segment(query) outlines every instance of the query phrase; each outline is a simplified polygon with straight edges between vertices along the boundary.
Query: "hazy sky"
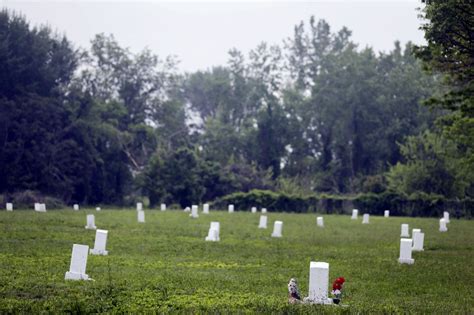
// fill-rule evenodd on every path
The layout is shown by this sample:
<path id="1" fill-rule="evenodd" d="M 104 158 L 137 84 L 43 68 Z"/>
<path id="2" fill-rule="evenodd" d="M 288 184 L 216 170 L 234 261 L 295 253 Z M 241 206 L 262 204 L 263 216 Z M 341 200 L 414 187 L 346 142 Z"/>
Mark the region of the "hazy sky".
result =
<path id="1" fill-rule="evenodd" d="M 392 50 L 394 41 L 423 43 L 423 33 L 418 29 L 420 22 L 416 8 L 422 4 L 417 0 L 389 1 L 385 0 L 371 1 L 296 1 L 292 2 L 248 1 L 217 1 L 209 2 L 189 1 L 167 2 L 157 1 L 139 2 L 123 1 L 119 2 L 111 1 L 98 2 L 86 1 L 11 1 L 1 0 L 2 7 L 10 8 L 25 15 L 32 24 L 49 24 L 53 29 L 66 34 L 69 39 L 77 45 L 85 48 L 89 47 L 90 40 L 98 33 L 112 33 L 122 46 L 126 46 L 136 52 L 147 47 L 159 56 L 176 55 L 180 61 L 180 70 L 192 71 L 226 63 L 228 50 L 234 47 L 246 53 L 262 41 L 279 44 L 292 33 L 294 25 L 303 20 L 307 22 L 312 14 L 318 19 L 326 19 L 334 31 L 346 26 L 353 31 L 353 39 L 361 47 L 370 46 L 379 51 Z"/>

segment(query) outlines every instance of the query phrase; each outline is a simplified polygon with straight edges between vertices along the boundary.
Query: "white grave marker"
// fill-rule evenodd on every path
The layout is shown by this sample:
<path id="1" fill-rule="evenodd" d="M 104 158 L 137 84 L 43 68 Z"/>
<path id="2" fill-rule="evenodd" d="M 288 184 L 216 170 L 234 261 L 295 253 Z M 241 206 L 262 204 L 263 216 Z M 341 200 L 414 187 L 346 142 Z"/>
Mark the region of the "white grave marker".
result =
<path id="1" fill-rule="evenodd" d="M 108 255 L 108 251 L 106 249 L 106 245 L 107 241 L 108 231 L 106 230 L 97 229 L 96 232 L 94 247 L 93 249 L 90 249 L 90 254 L 95 255 Z"/>
<path id="2" fill-rule="evenodd" d="M 71 260 L 70 267 L 69 271 L 65 273 L 65 280 L 91 280 L 87 274 L 85 273 L 86 271 L 87 259 L 89 251 L 89 246 L 85 245 L 74 244 L 73 246 Z"/>
<path id="3" fill-rule="evenodd" d="M 76 211 L 80 210 L 79 209 L 79 205 L 78 204 L 74 204 L 73 206 L 73 210 Z"/>
<path id="4" fill-rule="evenodd" d="M 401 237 L 406 237 L 404 238 L 410 237 L 409 232 L 409 225 L 407 224 L 401 224 Z"/>
<path id="5" fill-rule="evenodd" d="M 358 211 L 357 209 L 353 209 L 352 211 L 352 215 L 351 219 L 354 220 L 356 220 L 358 216 Z"/>
<path id="6" fill-rule="evenodd" d="M 138 211 L 142 211 L 143 209 L 143 204 L 140 202 L 136 204 L 136 210 Z"/>
<path id="7" fill-rule="evenodd" d="M 11 203 L 6 203 L 6 211 L 13 211 L 13 204 Z"/>
<path id="8" fill-rule="evenodd" d="M 412 257 L 412 239 L 402 238 L 400 241 L 400 256 L 398 260 L 400 264 L 412 264 L 414 263 L 414 259 Z"/>
<path id="9" fill-rule="evenodd" d="M 441 219 L 440 219 L 439 223 L 440 227 L 439 225 L 439 231 L 442 232 L 446 232 L 448 231 L 445 219 L 443 218 Z"/>
<path id="10" fill-rule="evenodd" d="M 142 211 L 137 211 L 137 219 L 139 223 L 145 223 L 145 213 L 142 209 Z"/>
<path id="11" fill-rule="evenodd" d="M 390 211 L 389 210 L 385 210 L 384 213 L 384 217 L 387 218 L 390 216 Z"/>
<path id="12" fill-rule="evenodd" d="M 266 208 L 262 208 L 261 213 L 263 214 L 267 213 L 267 209 Z"/>
<path id="13" fill-rule="evenodd" d="M 211 222 L 210 227 L 208 234 L 208 236 L 204 239 L 207 241 L 220 241 L 220 235 L 219 237 L 220 231 L 220 223 L 218 222 Z"/>
<path id="14" fill-rule="evenodd" d="M 190 215 L 193 218 L 197 218 L 199 217 L 198 210 L 198 206 L 196 205 L 192 205 L 192 210 L 190 211 L 192 211 Z"/>
<path id="15" fill-rule="evenodd" d="M 252 207 L 251 209 L 251 213 L 256 213 L 257 212 L 257 208 L 256 207 Z"/>
<path id="16" fill-rule="evenodd" d="M 420 229 L 413 229 L 412 232 L 413 242 L 413 246 L 412 250 L 415 251 L 423 251 L 424 236 L 424 232 L 423 234 Z"/>
<path id="17" fill-rule="evenodd" d="M 367 213 L 363 215 L 363 219 L 362 223 L 365 224 L 369 224 L 369 213 L 368 215 Z"/>
<path id="18" fill-rule="evenodd" d="M 87 215 L 87 225 L 84 227 L 87 229 L 94 229 L 94 230 L 98 228 L 95 225 L 95 216 L 91 214 L 92 215 Z"/>
<path id="19" fill-rule="evenodd" d="M 38 203 L 34 203 L 34 211 L 40 211 L 40 204 Z"/>
<path id="20" fill-rule="evenodd" d="M 283 222 L 281 221 L 276 221 L 274 222 L 274 226 L 273 233 L 270 235 L 273 237 L 282 237 L 282 228 Z"/>
<path id="21" fill-rule="evenodd" d="M 96 211 L 101 211 L 101 208 L 100 207 L 96 207 Z"/>
<path id="22" fill-rule="evenodd" d="M 235 205 L 232 204 L 228 205 L 228 211 L 229 213 L 233 213 L 234 211 L 234 206 Z"/>
<path id="23" fill-rule="evenodd" d="M 313 260 L 310 264 L 309 287 L 309 295 L 307 299 L 309 302 L 317 304 L 332 304 L 332 300 L 328 298 L 329 274 L 329 264 L 325 262 L 313 262 Z"/>
<path id="24" fill-rule="evenodd" d="M 160 206 L 160 210 L 162 211 L 166 211 L 166 204 L 162 203 Z"/>
<path id="25" fill-rule="evenodd" d="M 192 210 L 188 207 L 187 206 L 184 210 L 184 212 L 189 212 Z"/>
<path id="26" fill-rule="evenodd" d="M 209 214 L 209 204 L 205 203 L 207 204 L 203 204 L 203 214 Z"/>
<path id="27" fill-rule="evenodd" d="M 259 224 L 258 228 L 262 229 L 266 229 L 267 227 L 267 216 L 261 215 L 260 218 Z"/>
<path id="28" fill-rule="evenodd" d="M 322 227 L 324 227 L 324 222 L 323 217 L 317 217 L 317 226 Z"/>
<path id="29" fill-rule="evenodd" d="M 445 211 L 443 213 L 443 217 L 446 223 L 450 223 L 449 212 Z"/>

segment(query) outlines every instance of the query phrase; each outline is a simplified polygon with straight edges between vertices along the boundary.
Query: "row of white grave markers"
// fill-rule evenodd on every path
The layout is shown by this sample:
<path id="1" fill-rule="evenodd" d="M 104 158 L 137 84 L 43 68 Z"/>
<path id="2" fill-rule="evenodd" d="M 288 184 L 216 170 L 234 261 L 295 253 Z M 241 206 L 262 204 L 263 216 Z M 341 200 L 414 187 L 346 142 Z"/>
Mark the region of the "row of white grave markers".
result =
<path id="1" fill-rule="evenodd" d="M 412 257 L 412 251 L 423 251 L 424 241 L 424 233 L 422 233 L 420 229 L 412 229 L 412 239 L 404 237 L 409 237 L 408 224 L 401 224 L 401 230 L 400 251 L 400 255 L 398 261 L 403 264 L 413 264 L 414 260 Z"/>

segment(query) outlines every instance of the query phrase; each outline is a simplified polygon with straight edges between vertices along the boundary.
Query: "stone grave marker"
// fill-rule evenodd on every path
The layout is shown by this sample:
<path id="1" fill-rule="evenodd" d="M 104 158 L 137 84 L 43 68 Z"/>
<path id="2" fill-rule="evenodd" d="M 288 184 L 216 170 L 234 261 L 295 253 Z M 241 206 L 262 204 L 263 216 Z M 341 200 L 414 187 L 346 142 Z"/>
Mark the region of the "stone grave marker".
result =
<path id="1" fill-rule="evenodd" d="M 445 211 L 443 213 L 443 217 L 446 223 L 450 223 L 450 217 L 449 212 Z"/>
<path id="2" fill-rule="evenodd" d="M 6 203 L 6 211 L 13 211 L 13 204 L 11 203 Z"/>
<path id="3" fill-rule="evenodd" d="M 325 262 L 315 262 L 311 261 L 310 264 L 309 287 L 309 293 L 306 301 L 316 304 L 332 304 L 332 299 L 328 298 L 329 276 L 329 264 Z"/>
<path id="4" fill-rule="evenodd" d="M 92 214 L 88 215 L 87 216 L 87 225 L 84 227 L 87 229 L 92 229 L 94 230 L 98 228 L 95 225 L 95 216 Z"/>
<path id="5" fill-rule="evenodd" d="M 363 219 L 362 223 L 365 224 L 369 224 L 369 213 L 368 215 L 367 213 L 363 215 Z"/>
<path id="6" fill-rule="evenodd" d="M 92 280 L 86 273 L 87 260 L 89 251 L 89 246 L 77 244 L 73 244 L 73 246 L 69 271 L 65 273 L 65 280 Z"/>
<path id="7" fill-rule="evenodd" d="M 407 224 L 401 224 L 401 237 L 407 238 L 410 237 L 409 232 L 409 225 Z"/>
<path id="8" fill-rule="evenodd" d="M 385 210 L 384 213 L 384 217 L 387 218 L 390 216 L 390 211 L 389 210 Z"/>
<path id="9" fill-rule="evenodd" d="M 198 206 L 196 205 L 192 205 L 191 212 L 190 216 L 193 218 L 197 218 L 199 217 L 198 210 Z"/>
<path id="10" fill-rule="evenodd" d="M 232 204 L 228 205 L 228 211 L 229 213 L 233 213 L 234 211 L 234 206 L 235 205 Z"/>
<path id="11" fill-rule="evenodd" d="M 78 204 L 74 204 L 73 206 L 73 210 L 76 211 L 80 210 L 79 209 L 79 205 Z"/>
<path id="12" fill-rule="evenodd" d="M 257 213 L 257 208 L 256 207 L 252 207 L 251 209 L 251 213 Z"/>
<path id="13" fill-rule="evenodd" d="M 267 216 L 263 215 L 261 215 L 260 218 L 259 224 L 258 228 L 262 229 L 266 229 L 267 227 Z"/>
<path id="14" fill-rule="evenodd" d="M 162 203 L 160 206 L 160 210 L 162 211 L 166 211 L 166 204 Z"/>
<path id="15" fill-rule="evenodd" d="M 283 222 L 281 221 L 276 221 L 274 222 L 274 226 L 273 233 L 270 235 L 273 237 L 282 237 L 282 228 Z"/>
<path id="16" fill-rule="evenodd" d="M 209 231 L 208 232 L 208 236 L 204 239 L 207 241 L 220 241 L 220 223 L 218 222 L 211 222 L 210 225 Z"/>
<path id="17" fill-rule="evenodd" d="M 145 213 L 142 209 L 141 211 L 137 211 L 137 217 L 138 223 L 145 223 Z"/>
<path id="18" fill-rule="evenodd" d="M 448 231 L 445 219 L 443 218 L 442 217 L 439 221 L 439 231 L 442 232 L 446 232 Z"/>
<path id="19" fill-rule="evenodd" d="M 187 207 L 182 211 L 186 212 L 190 212 L 192 210 L 188 207 Z"/>
<path id="20" fill-rule="evenodd" d="M 207 204 L 203 204 L 203 214 L 209 214 L 209 204 L 205 203 Z"/>
<path id="21" fill-rule="evenodd" d="M 267 209 L 266 208 L 262 208 L 261 212 L 262 214 L 266 214 L 267 213 Z"/>
<path id="22" fill-rule="evenodd" d="M 94 247 L 93 249 L 90 249 L 90 254 L 95 255 L 108 255 L 108 251 L 106 249 L 106 245 L 107 241 L 108 231 L 106 230 L 97 229 L 96 232 Z"/>
<path id="23" fill-rule="evenodd" d="M 414 263 L 414 259 L 412 257 L 412 239 L 405 238 L 401 238 L 400 243 L 400 256 L 398 260 L 400 264 L 412 264 Z"/>
<path id="24" fill-rule="evenodd" d="M 324 227 L 324 222 L 323 217 L 319 216 L 318 218 L 317 216 L 317 226 L 320 227 Z"/>
<path id="25" fill-rule="evenodd" d="M 357 209 L 353 209 L 352 212 L 351 220 L 352 218 L 352 220 L 356 220 L 358 216 L 358 211 Z"/>
<path id="26" fill-rule="evenodd" d="M 96 207 L 96 211 L 101 211 L 101 208 L 100 207 Z"/>
<path id="27" fill-rule="evenodd" d="M 420 229 L 414 229 L 412 230 L 413 244 L 412 251 L 423 251 L 424 239 L 424 233 L 422 233 Z"/>
<path id="28" fill-rule="evenodd" d="M 136 204 L 136 210 L 138 211 L 142 211 L 143 209 L 143 204 L 140 202 Z"/>

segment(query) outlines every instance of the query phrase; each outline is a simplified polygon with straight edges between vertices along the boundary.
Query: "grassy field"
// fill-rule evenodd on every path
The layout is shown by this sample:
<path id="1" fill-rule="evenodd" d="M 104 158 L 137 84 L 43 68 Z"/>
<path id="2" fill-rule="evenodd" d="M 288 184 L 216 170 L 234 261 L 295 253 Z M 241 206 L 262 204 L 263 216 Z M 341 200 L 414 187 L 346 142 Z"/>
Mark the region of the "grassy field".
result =
<path id="1" fill-rule="evenodd" d="M 68 210 L 39 213 L 28 211 L 0 212 L 0 313 L 12 312 L 29 313 L 47 312 L 51 313 L 118 312 L 194 312 L 304 313 L 317 312 L 399 312 L 474 313 L 474 221 L 452 219 L 447 233 L 438 232 L 438 220 L 425 218 L 371 217 L 369 225 L 361 225 L 361 217 L 356 222 L 348 216 L 324 215 L 325 228 L 316 228 L 316 214 L 269 213 L 268 230 L 257 229 L 259 214 L 216 212 L 193 219 L 181 211 L 146 211 L 146 224 L 137 223 L 136 212 L 131 210 L 103 210 L 99 212 L 89 209 L 75 212 Z M 287 282 L 292 277 L 297 277 L 302 295 L 307 295 L 310 260 L 330 263 L 330 281 L 339 276 L 346 277 L 343 302 L 348 307 L 326 306 L 287 305 Z M 87 274 L 96 281 L 64 281 L 64 275 L 69 268 L 71 251 L 73 243 L 94 246 L 95 231 L 85 229 L 86 214 L 95 213 L 97 227 L 109 230 L 107 247 L 110 256 L 88 256 Z M 421 228 L 425 235 L 425 251 L 414 253 L 415 265 L 400 265 L 397 261 L 399 251 L 400 223 L 409 223 L 411 228 Z M 204 242 L 211 221 L 219 221 L 221 225 L 220 242 Z M 274 220 L 283 220 L 283 239 L 270 238 Z"/>

